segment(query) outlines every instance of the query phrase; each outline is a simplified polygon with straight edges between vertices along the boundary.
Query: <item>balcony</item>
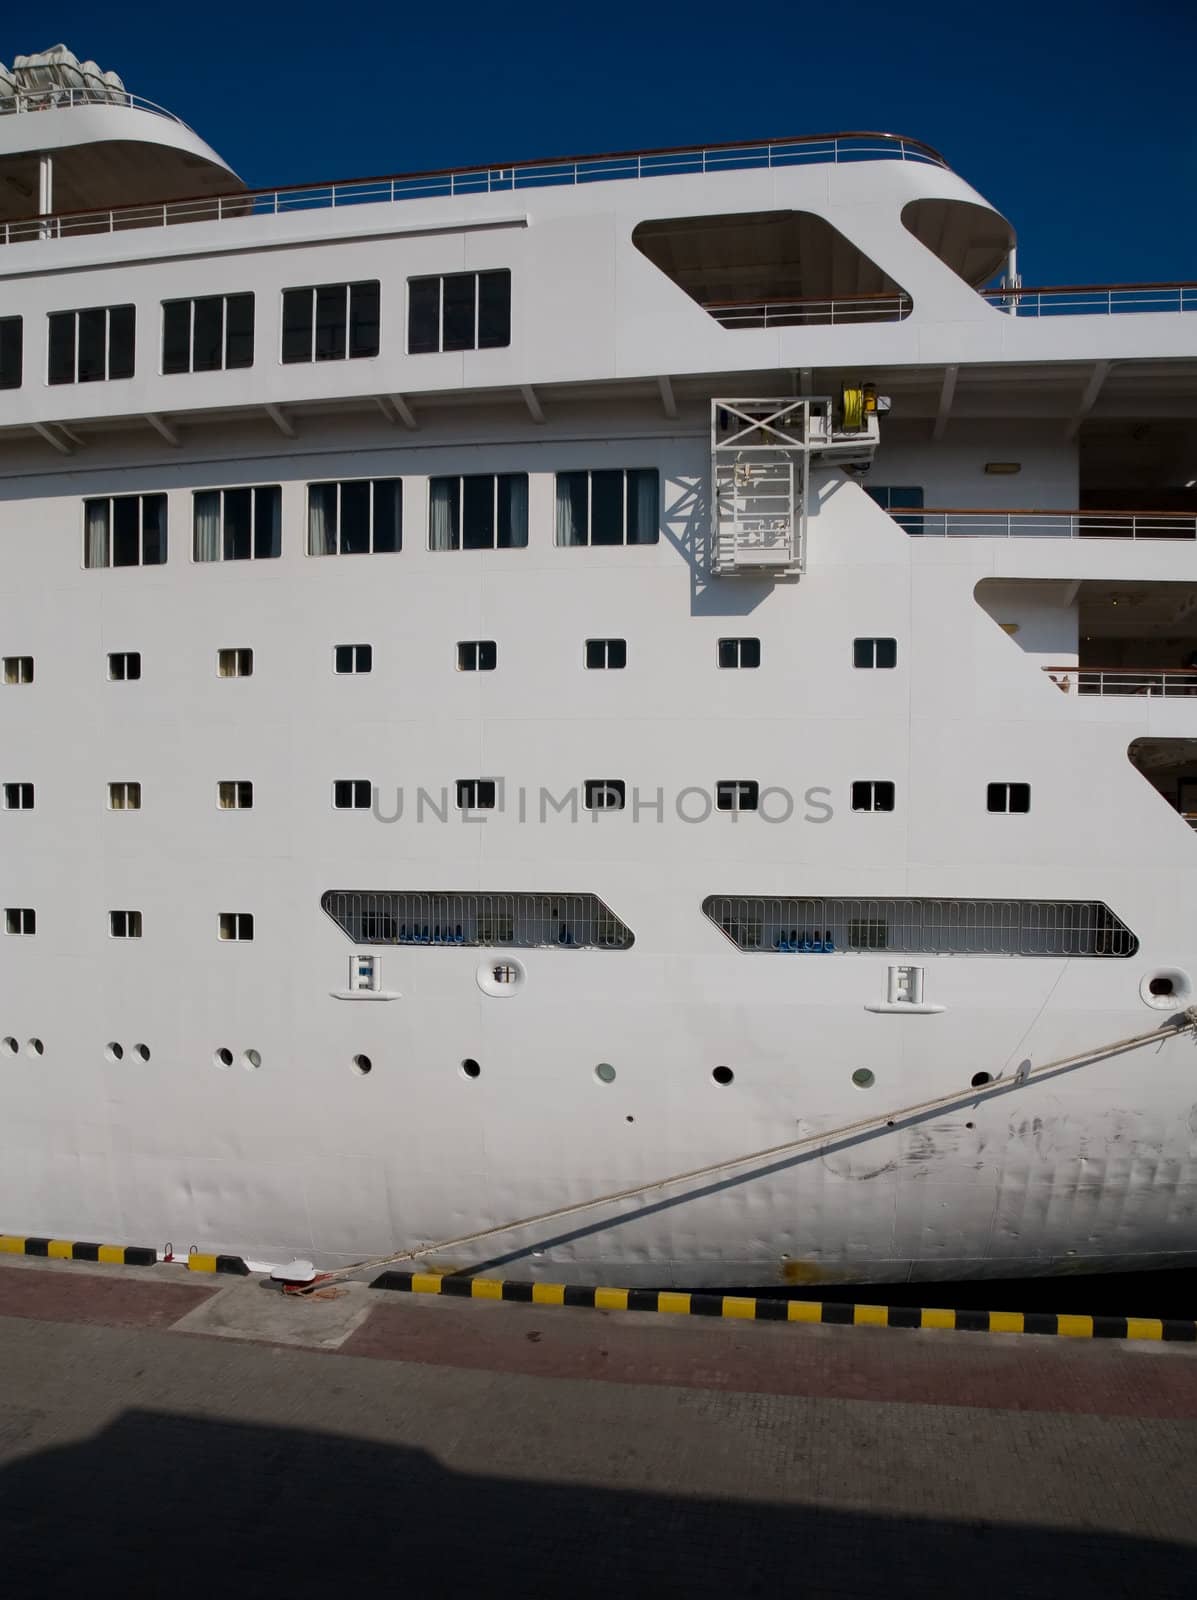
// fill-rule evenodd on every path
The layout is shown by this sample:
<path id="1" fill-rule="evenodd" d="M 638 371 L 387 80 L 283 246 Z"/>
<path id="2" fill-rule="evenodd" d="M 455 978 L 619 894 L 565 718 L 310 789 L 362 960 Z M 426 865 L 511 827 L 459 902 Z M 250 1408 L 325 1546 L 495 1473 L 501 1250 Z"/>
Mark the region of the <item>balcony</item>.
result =
<path id="1" fill-rule="evenodd" d="M 1086 696 L 1133 696 L 1157 698 L 1197 697 L 1197 668 L 1182 668 L 1159 670 L 1065 666 L 1044 666 L 1043 669 L 1062 692 Z"/>

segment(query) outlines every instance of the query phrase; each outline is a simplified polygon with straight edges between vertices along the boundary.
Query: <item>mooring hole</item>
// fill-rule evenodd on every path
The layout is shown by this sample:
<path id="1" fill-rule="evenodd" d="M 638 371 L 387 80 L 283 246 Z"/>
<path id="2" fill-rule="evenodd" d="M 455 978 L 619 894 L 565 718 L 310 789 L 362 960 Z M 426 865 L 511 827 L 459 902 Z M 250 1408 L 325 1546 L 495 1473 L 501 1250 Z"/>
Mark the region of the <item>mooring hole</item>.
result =
<path id="1" fill-rule="evenodd" d="M 977 1088 L 985 1086 L 989 1084 L 993 1081 L 993 1075 L 987 1072 L 982 1071 L 974 1074 L 970 1081 L 972 1087 Z"/>
<path id="2" fill-rule="evenodd" d="M 472 1058 L 466 1058 L 462 1060 L 460 1070 L 465 1077 L 471 1079 L 476 1079 L 480 1076 L 481 1068 L 479 1062 Z"/>
<path id="3" fill-rule="evenodd" d="M 725 1086 L 730 1085 L 734 1080 L 735 1075 L 733 1070 L 725 1065 L 719 1065 L 712 1070 L 712 1077 L 716 1084 Z"/>

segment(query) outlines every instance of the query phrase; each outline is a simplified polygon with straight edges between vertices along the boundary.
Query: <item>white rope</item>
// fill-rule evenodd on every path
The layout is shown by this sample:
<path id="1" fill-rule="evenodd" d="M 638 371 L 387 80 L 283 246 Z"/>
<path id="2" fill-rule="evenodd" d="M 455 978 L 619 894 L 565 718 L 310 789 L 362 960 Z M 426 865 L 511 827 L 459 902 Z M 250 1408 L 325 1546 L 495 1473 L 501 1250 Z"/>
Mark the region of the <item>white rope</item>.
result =
<path id="1" fill-rule="evenodd" d="M 1161 1028 L 1043 1064 L 1006 1080 L 996 1079 L 981 1088 L 966 1093 L 958 1091 L 807 1136 L 565 1206 L 442 1241 L 367 1260 L 317 1275 L 309 1284 L 285 1286 L 288 1293 L 305 1294 L 326 1284 L 361 1272 L 374 1271 L 428 1255 L 460 1249 L 493 1236 L 542 1224 L 599 1207 L 650 1194 L 674 1185 L 724 1173 L 753 1162 L 766 1161 L 818 1145 L 829 1145 L 852 1135 L 883 1128 L 959 1103 L 986 1099 L 1032 1081 L 1151 1042 L 1159 1042 L 1197 1028 L 1197 1007 L 1188 1007 L 1179 1019 Z"/>

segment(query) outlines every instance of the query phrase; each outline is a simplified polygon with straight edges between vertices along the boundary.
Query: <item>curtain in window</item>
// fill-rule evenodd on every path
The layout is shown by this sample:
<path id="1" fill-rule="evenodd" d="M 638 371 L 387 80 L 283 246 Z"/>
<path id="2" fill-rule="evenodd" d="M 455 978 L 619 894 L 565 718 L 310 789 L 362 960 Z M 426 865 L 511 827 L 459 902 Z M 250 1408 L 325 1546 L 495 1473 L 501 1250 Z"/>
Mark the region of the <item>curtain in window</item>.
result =
<path id="1" fill-rule="evenodd" d="M 558 472 L 556 479 L 556 542 L 558 546 L 579 546 L 586 544 L 586 518 L 588 473 L 584 472 Z"/>
<path id="2" fill-rule="evenodd" d="M 497 547 L 521 548 L 527 546 L 528 530 L 528 479 L 526 474 L 501 475 L 498 484 L 499 508 Z"/>
<path id="3" fill-rule="evenodd" d="M 194 559 L 198 562 L 219 560 L 221 553 L 220 531 L 221 525 L 221 497 L 219 491 L 207 491 L 194 494 Z"/>
<path id="4" fill-rule="evenodd" d="M 645 544 L 659 542 L 659 480 L 657 469 L 635 469 L 629 471 L 628 498 L 628 519 L 627 542 L 631 544 Z"/>
<path id="5" fill-rule="evenodd" d="M 314 484 L 309 485 L 308 505 L 309 509 L 308 554 L 314 556 L 335 554 L 335 502 L 336 488 L 334 484 Z"/>
<path id="6" fill-rule="evenodd" d="M 460 479 L 456 477 L 439 477 L 430 480 L 429 548 L 434 551 L 458 548 L 458 508 L 460 488 Z"/>
<path id="7" fill-rule="evenodd" d="M 107 566 L 109 562 L 108 534 L 109 530 L 109 501 L 101 499 L 85 501 L 85 566 L 90 568 Z"/>

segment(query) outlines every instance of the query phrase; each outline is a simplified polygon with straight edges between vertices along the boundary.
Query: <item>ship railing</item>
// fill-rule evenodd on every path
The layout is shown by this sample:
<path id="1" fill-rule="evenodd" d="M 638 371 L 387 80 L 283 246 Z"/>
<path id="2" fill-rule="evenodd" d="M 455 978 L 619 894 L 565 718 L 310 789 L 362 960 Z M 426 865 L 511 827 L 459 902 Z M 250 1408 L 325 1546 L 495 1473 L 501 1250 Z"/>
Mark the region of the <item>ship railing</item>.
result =
<path id="1" fill-rule="evenodd" d="M 59 87 L 20 91 L 13 95 L 0 97 L 0 116 L 84 106 L 113 105 L 144 111 L 188 127 L 176 114 L 142 97 L 114 87 L 94 85 L 73 88 Z"/>
<path id="2" fill-rule="evenodd" d="M 1109 315 L 1126 313 L 1175 312 L 1197 311 L 1197 282 L 1174 282 L 1100 285 L 1071 285 L 1042 287 L 992 288 L 981 291 L 985 299 L 1005 311 L 1024 317 L 1041 317 L 1057 315 Z"/>
<path id="3" fill-rule="evenodd" d="M 899 321 L 908 316 L 912 308 L 911 297 L 902 292 L 886 294 L 858 294 L 829 297 L 806 297 L 760 300 L 723 300 L 702 302 L 704 309 L 726 328 L 765 328 L 814 324 L 840 324 L 856 322 Z"/>
<path id="4" fill-rule="evenodd" d="M 947 168 L 946 160 L 930 146 L 902 136 L 877 132 L 846 132 L 837 134 L 801 136 L 772 141 L 670 148 L 458 168 L 182 199 L 113 209 L 61 213 L 0 225 L 0 243 L 111 232 L 123 229 L 341 207 L 605 182 L 815 164 L 897 159 Z"/>
<path id="5" fill-rule="evenodd" d="M 1042 511 L 1026 509 L 994 510 L 970 508 L 903 508 L 890 513 L 909 534 L 930 537 L 1044 537 L 1101 539 L 1176 540 L 1197 540 L 1197 515 L 1187 512 L 1134 512 L 1091 510 Z"/>
<path id="6" fill-rule="evenodd" d="M 1063 692 L 1087 696 L 1197 697 L 1197 668 L 1140 669 L 1058 666 L 1046 666 L 1042 668 Z"/>

